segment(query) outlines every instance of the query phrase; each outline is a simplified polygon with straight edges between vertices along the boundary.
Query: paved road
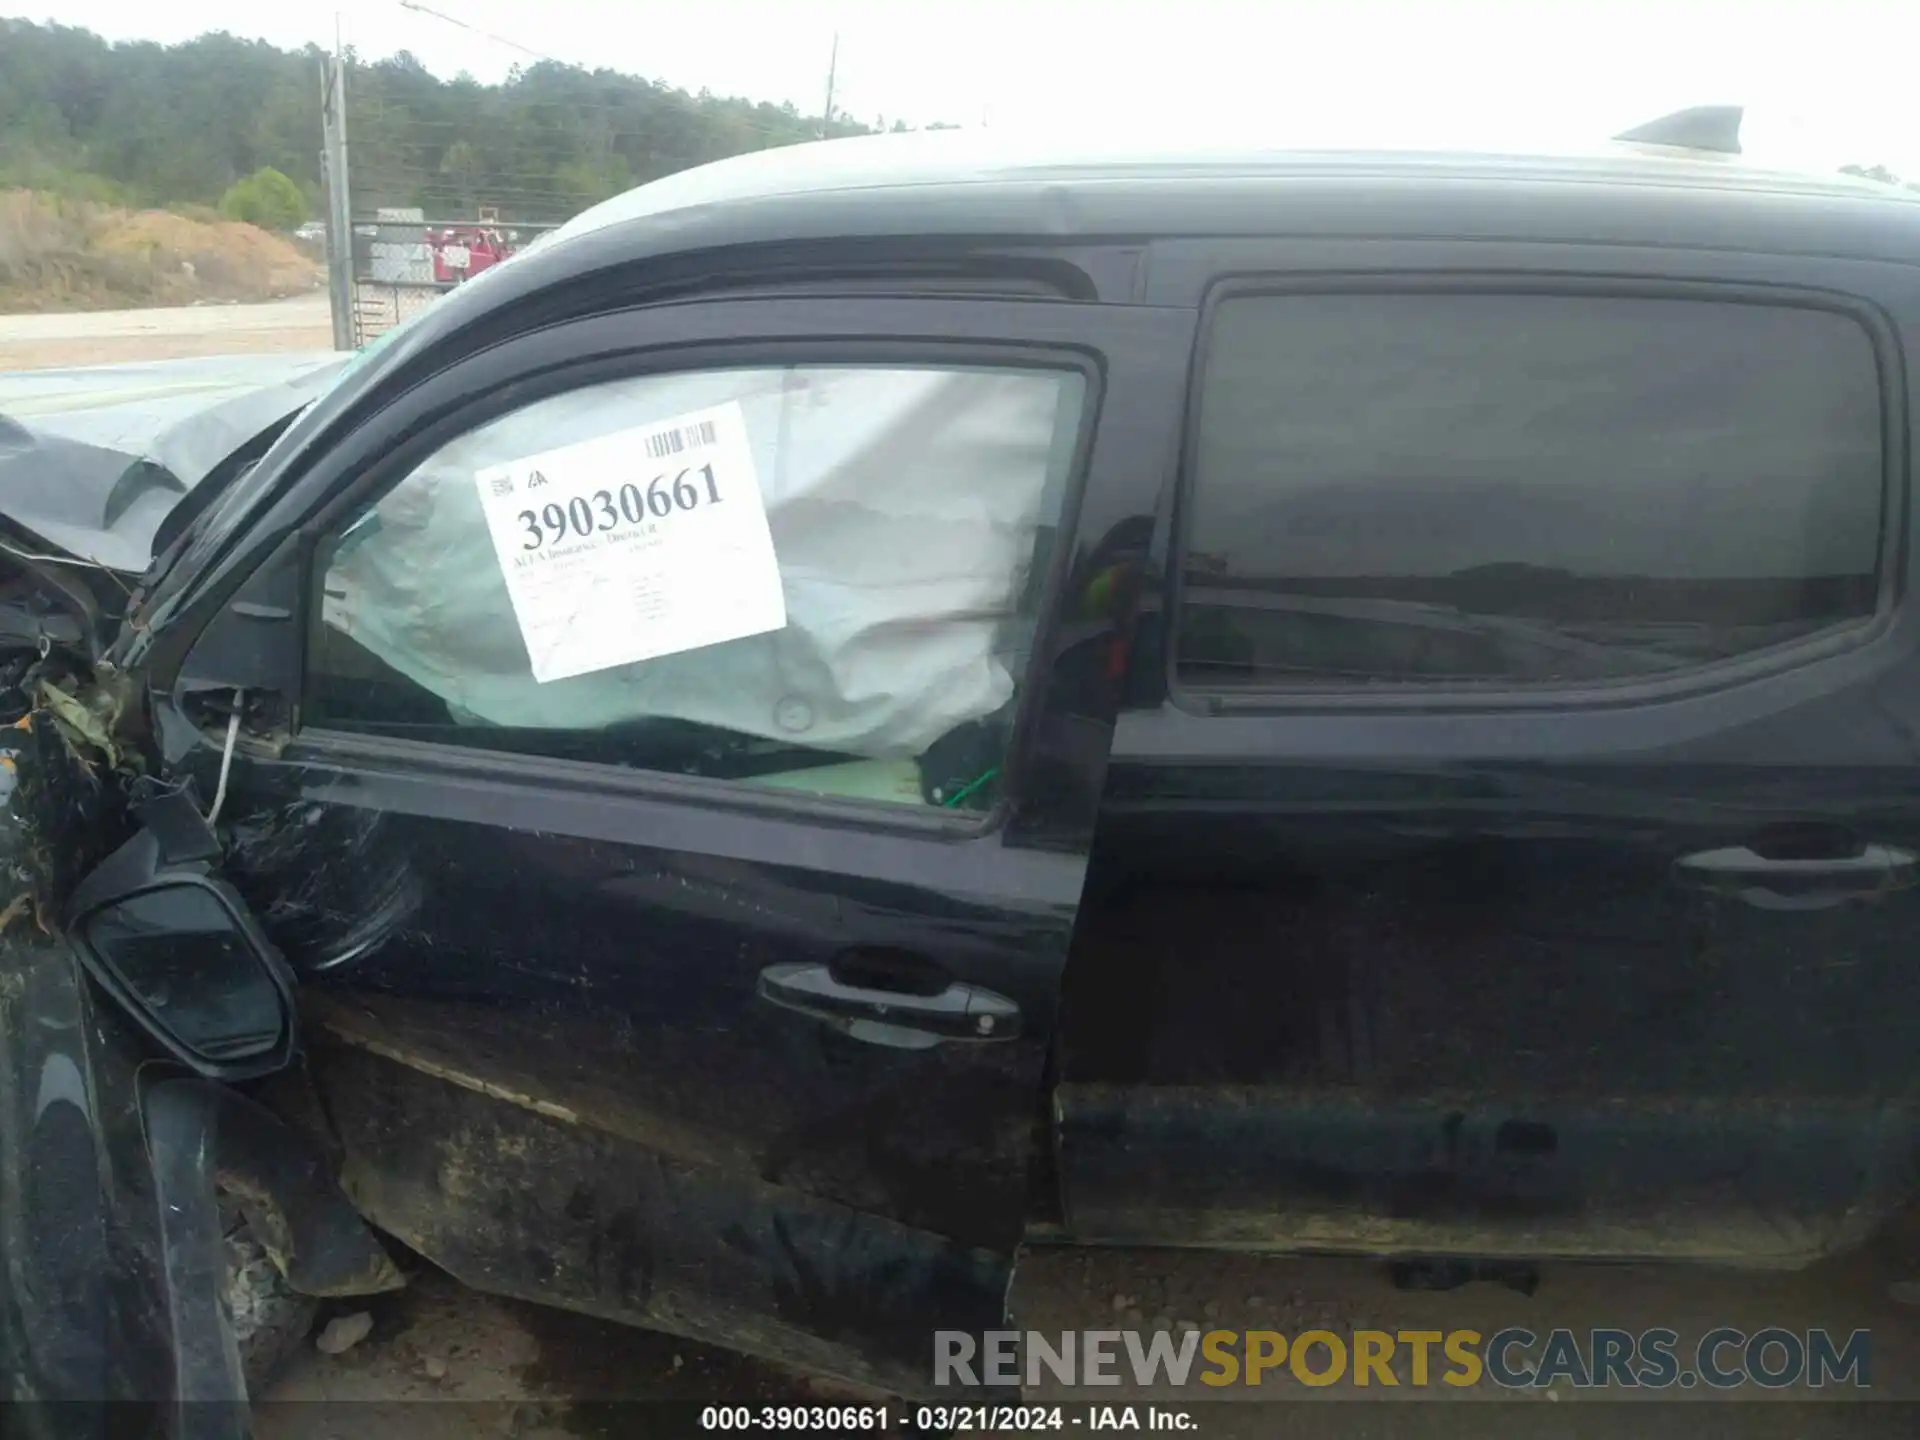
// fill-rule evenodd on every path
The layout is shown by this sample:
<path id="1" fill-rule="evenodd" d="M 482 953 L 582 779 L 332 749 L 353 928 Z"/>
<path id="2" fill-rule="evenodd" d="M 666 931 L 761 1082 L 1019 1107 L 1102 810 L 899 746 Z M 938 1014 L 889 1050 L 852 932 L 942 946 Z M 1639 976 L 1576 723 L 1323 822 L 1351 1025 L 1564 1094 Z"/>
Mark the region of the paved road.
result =
<path id="1" fill-rule="evenodd" d="M 0 315 L 0 372 L 245 353 L 323 351 L 332 347 L 327 296 L 316 294 L 263 304 L 202 306 L 110 311 Z"/>

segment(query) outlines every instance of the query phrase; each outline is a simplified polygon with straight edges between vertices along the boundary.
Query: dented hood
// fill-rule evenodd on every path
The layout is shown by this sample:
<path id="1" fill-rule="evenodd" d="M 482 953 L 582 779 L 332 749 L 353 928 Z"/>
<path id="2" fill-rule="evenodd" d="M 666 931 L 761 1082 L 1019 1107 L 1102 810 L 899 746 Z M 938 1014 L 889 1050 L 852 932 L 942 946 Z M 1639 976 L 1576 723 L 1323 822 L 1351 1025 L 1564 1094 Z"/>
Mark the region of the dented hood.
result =
<path id="1" fill-rule="evenodd" d="M 291 356 L 248 356 L 0 374 L 0 516 L 49 547 L 134 575 L 147 569 L 162 520 L 195 488 L 251 442 L 290 418 L 324 392 L 350 358 L 334 352 Z"/>

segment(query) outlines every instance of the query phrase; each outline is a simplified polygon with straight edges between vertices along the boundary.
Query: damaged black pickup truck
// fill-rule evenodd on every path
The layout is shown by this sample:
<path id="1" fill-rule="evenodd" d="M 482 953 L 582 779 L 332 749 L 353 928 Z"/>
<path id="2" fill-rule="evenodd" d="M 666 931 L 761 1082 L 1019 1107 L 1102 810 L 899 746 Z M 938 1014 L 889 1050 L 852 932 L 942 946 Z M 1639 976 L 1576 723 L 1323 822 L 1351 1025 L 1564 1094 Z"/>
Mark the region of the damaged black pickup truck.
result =
<path id="1" fill-rule="evenodd" d="M 1654 142 L 1584 157 L 1012 153 L 937 134 L 842 142 L 726 161 L 622 196 L 449 296 L 311 390 L 277 387 L 195 475 L 0 425 L 3 675 L 14 779 L 0 1004 L 1 1368 L 20 1396 L 182 1400 L 242 1396 L 246 1364 L 318 1297 L 392 1286 L 395 1241 L 475 1287 L 696 1337 L 904 1394 L 929 1386 L 933 1332 L 999 1324 L 1021 1244 L 1159 1244 L 1503 1261 L 1623 1258 L 1791 1267 L 1865 1241 L 1913 1200 L 1920 1077 L 1920 666 L 1913 609 L 1911 342 L 1920 347 L 1920 203 L 1864 181 L 1783 176 Z"/>

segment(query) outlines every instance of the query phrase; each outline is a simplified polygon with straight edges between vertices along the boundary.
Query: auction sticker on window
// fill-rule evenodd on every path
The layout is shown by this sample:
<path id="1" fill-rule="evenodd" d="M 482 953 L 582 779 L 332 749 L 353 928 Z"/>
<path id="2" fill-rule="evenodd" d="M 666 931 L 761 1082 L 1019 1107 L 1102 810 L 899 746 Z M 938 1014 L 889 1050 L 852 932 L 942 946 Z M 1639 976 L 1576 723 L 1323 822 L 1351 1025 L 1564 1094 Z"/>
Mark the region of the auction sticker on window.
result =
<path id="1" fill-rule="evenodd" d="M 787 622 L 779 568 L 740 407 L 731 403 L 543 452 L 476 472 L 479 497 L 537 682 L 553 681 L 780 629 Z"/>

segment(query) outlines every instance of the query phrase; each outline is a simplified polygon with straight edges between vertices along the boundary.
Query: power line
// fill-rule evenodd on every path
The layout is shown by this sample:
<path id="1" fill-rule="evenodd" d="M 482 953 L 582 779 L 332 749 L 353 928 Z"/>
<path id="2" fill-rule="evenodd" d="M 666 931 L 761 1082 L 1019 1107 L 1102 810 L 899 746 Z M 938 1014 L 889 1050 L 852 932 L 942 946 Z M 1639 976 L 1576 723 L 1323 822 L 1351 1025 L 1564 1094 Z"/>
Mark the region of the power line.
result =
<path id="1" fill-rule="evenodd" d="M 543 112 L 543 122 L 618 116 L 644 125 L 650 118 L 645 97 L 634 103 L 579 102 L 525 99 L 506 92 L 494 99 L 473 118 L 452 119 L 417 116 L 410 112 L 404 97 L 368 94 L 368 86 L 362 82 L 356 113 L 366 121 L 388 120 L 420 132 L 470 133 L 476 124 L 499 123 L 529 117 L 532 112 Z M 703 103 L 721 107 L 717 117 L 729 127 L 744 133 L 782 140 L 804 140 L 821 128 L 811 119 L 793 113 L 786 125 L 776 127 L 757 114 L 757 103 L 731 100 L 716 100 Z M 647 132 L 617 127 L 613 135 L 639 137 Z M 694 97 L 684 97 L 695 105 L 703 104 Z"/>
<path id="2" fill-rule="evenodd" d="M 568 64 L 553 57 L 509 39 L 481 29 L 455 17 L 448 15 L 412 0 L 397 0 L 402 8 L 424 14 L 540 60 L 559 65 Z"/>
<path id="3" fill-rule="evenodd" d="M 363 126 L 392 126 L 391 130 L 375 130 L 389 142 L 428 150 L 442 143 L 436 135 L 452 140 L 476 138 L 490 125 L 511 123 L 517 117 L 511 113 L 483 112 L 471 120 L 443 120 L 415 118 L 403 109 L 361 106 L 355 116 Z M 812 138 L 804 121 L 782 128 L 722 116 L 727 131 L 785 142 L 800 142 Z M 657 140 L 657 132 L 647 128 L 611 127 L 597 133 L 609 139 Z M 543 133 L 567 137 L 579 133 L 576 127 L 553 125 Z M 416 133 L 417 139 L 393 134 L 397 129 Z"/>

